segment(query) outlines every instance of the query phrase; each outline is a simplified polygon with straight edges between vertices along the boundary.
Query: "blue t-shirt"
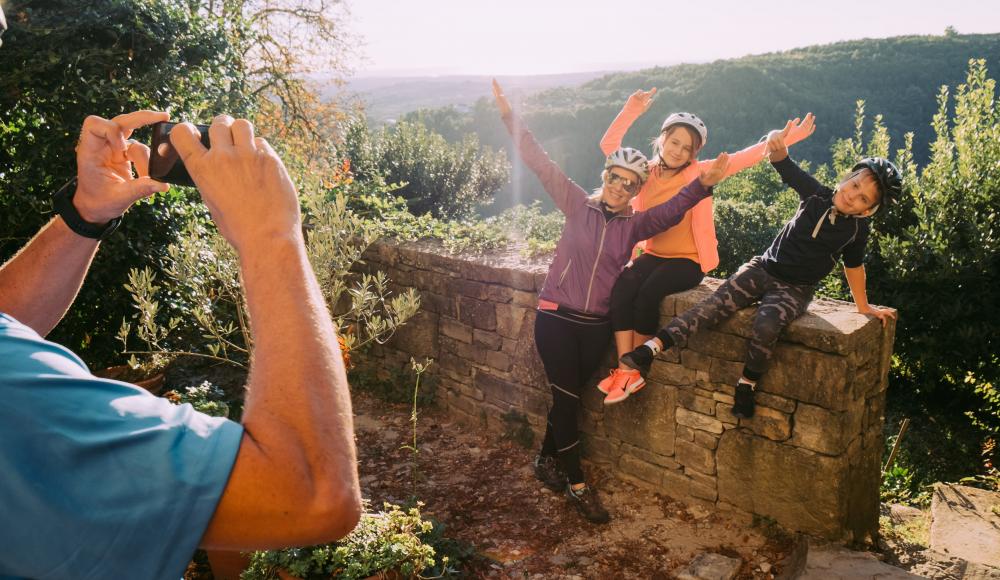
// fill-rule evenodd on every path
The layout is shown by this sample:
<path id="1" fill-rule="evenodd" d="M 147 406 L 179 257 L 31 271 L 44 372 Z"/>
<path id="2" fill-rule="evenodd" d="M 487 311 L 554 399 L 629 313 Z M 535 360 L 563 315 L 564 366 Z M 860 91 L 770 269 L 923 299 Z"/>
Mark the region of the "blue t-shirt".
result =
<path id="1" fill-rule="evenodd" d="M 234 422 L 201 414 L 188 405 L 178 406 L 127 383 L 93 377 L 81 360 L 68 349 L 45 340 L 28 327 L 0 313 L 0 578 L 179 579 L 199 543 L 224 489 L 239 448 L 243 427 Z"/>

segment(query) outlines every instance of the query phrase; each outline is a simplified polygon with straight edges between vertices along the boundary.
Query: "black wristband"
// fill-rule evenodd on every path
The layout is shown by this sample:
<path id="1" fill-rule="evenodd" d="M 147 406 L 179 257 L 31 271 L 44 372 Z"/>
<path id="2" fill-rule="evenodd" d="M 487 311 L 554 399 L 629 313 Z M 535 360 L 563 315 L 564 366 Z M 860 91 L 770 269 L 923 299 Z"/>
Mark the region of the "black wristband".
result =
<path id="1" fill-rule="evenodd" d="M 77 234 L 91 239 L 102 240 L 111 235 L 120 225 L 122 217 L 115 218 L 104 224 L 95 224 L 87 221 L 82 218 L 73 204 L 72 201 L 76 191 L 77 179 L 75 177 L 53 194 L 53 207 L 56 213 L 60 215 L 68 227 Z"/>

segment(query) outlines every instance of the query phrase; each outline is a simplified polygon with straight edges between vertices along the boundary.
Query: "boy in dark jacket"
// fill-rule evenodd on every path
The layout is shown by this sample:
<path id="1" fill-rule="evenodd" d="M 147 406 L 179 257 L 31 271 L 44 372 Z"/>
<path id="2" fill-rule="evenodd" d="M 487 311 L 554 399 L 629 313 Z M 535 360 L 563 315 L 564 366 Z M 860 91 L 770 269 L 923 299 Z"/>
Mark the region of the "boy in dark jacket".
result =
<path id="1" fill-rule="evenodd" d="M 656 354 L 670 346 L 684 347 L 691 335 L 700 329 L 715 326 L 742 308 L 759 303 L 751 331 L 743 373 L 736 385 L 734 416 L 750 419 L 754 413 L 754 389 L 765 370 L 778 336 L 789 323 L 805 312 L 817 285 L 842 257 L 847 281 L 859 312 L 877 317 L 885 324 L 888 317 L 896 318 L 894 311 L 872 307 L 867 301 L 863 260 L 870 227 L 868 218 L 901 193 L 901 176 L 897 168 L 885 158 L 864 158 L 855 165 L 852 172 L 833 190 L 821 184 L 791 160 L 780 131 L 772 131 L 767 138 L 769 159 L 785 183 L 797 192 L 801 200 L 797 211 L 762 256 L 755 257 L 745 264 L 707 299 L 675 318 L 652 339 L 621 358 L 622 363 L 646 375 Z"/>

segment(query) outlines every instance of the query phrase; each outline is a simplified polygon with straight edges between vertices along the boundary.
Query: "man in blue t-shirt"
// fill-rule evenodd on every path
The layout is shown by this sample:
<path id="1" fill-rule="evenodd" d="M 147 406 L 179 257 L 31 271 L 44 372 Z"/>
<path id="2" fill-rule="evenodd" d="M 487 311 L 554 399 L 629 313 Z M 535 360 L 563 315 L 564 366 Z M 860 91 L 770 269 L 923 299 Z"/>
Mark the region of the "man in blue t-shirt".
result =
<path id="1" fill-rule="evenodd" d="M 167 187 L 147 177 L 149 148 L 127 139 L 135 129 L 169 118 L 166 113 L 140 111 L 106 119 L 94 116 L 85 119 L 77 149 L 77 178 L 54 197 L 57 214 L 0 272 L 0 578 L 179 579 L 194 549 L 244 550 L 334 541 L 351 530 L 361 515 L 350 402 L 344 367 L 332 323 L 305 252 L 296 190 L 277 155 L 246 120 L 217 116 L 210 129 L 211 149 L 204 148 L 191 124 L 178 125 L 170 136 L 219 228 L 240 257 L 255 346 L 242 425 L 196 412 L 189 405 L 175 406 L 130 384 L 95 378 L 72 351 L 43 339 L 72 304 L 101 241 L 133 203 Z M 0 35 L 7 27 L 0 7 Z"/>

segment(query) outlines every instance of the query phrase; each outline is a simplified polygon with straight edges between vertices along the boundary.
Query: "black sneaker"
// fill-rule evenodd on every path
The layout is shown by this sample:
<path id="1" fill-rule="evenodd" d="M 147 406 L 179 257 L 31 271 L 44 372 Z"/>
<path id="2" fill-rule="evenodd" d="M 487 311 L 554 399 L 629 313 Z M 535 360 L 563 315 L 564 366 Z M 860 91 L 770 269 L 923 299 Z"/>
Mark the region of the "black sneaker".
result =
<path id="1" fill-rule="evenodd" d="M 620 358 L 620 362 L 633 369 L 638 370 L 643 378 L 647 378 L 654 356 L 652 349 L 644 344 L 638 347 L 634 350 L 624 355 Z"/>
<path id="2" fill-rule="evenodd" d="M 570 501 L 570 503 L 574 505 L 584 518 L 593 523 L 601 524 L 606 523 L 610 520 L 609 514 L 601 503 L 595 490 L 588 486 L 578 491 L 574 491 L 569 483 L 565 488 L 566 494 Z"/>
<path id="3" fill-rule="evenodd" d="M 736 418 L 748 419 L 753 417 L 755 408 L 754 397 L 754 386 L 739 380 L 736 386 L 735 399 L 735 403 L 731 411 Z"/>
<path id="4" fill-rule="evenodd" d="M 553 491 L 558 491 L 566 485 L 566 478 L 559 465 L 558 458 L 551 456 L 545 456 L 537 455 L 533 463 L 533 470 L 536 478 L 543 483 L 545 487 Z"/>

